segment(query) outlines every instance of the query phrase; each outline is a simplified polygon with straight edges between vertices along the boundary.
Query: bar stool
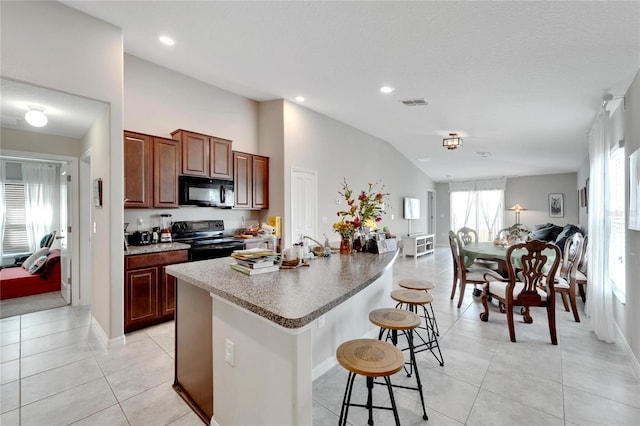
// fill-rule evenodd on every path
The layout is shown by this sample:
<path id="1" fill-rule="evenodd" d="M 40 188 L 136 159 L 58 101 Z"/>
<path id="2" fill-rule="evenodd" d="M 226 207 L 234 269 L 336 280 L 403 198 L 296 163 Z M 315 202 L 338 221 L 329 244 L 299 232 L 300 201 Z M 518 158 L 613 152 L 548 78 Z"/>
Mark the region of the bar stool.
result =
<path id="1" fill-rule="evenodd" d="M 346 425 L 349 406 L 365 407 L 369 412 L 368 424 L 373 426 L 373 408 L 380 409 L 393 410 L 395 425 L 400 426 L 399 418 L 392 387 L 389 377 L 402 369 L 404 365 L 404 356 L 401 350 L 389 343 L 373 339 L 356 339 L 342 343 L 336 351 L 337 361 L 349 372 L 338 425 Z M 375 377 L 383 377 L 390 395 L 391 407 L 373 406 L 372 393 Z M 350 403 L 354 380 L 356 375 L 366 376 L 366 383 L 368 392 L 366 405 Z"/>
<path id="2" fill-rule="evenodd" d="M 435 287 L 435 283 L 426 280 L 410 279 L 403 279 L 398 282 L 399 286 L 406 289 L 426 291 L 427 293 Z M 429 305 L 431 312 L 430 318 L 432 318 L 434 329 L 437 336 L 439 336 L 439 330 L 433 309 L 433 305 L 431 302 Z M 427 318 L 424 320 L 427 321 Z"/>
<path id="3" fill-rule="evenodd" d="M 425 318 L 425 327 L 419 326 L 416 330 L 416 334 L 422 343 L 415 345 L 416 354 L 429 349 L 441 366 L 444 366 L 444 360 L 440 350 L 435 327 L 435 318 L 432 319 L 425 305 L 431 304 L 433 300 L 433 296 L 423 291 L 404 289 L 398 289 L 391 292 L 391 298 L 398 302 L 396 308 L 404 309 L 417 314 L 419 306 L 422 308 L 423 318 Z M 419 333 L 417 329 L 425 330 L 426 334 L 426 339 Z"/>
<path id="4" fill-rule="evenodd" d="M 402 332 L 407 339 L 410 358 L 408 371 L 405 364 L 405 370 L 407 373 L 407 377 L 410 377 L 414 371 L 417 387 L 412 387 L 400 385 L 392 385 L 392 386 L 406 389 L 415 390 L 419 392 L 423 410 L 423 419 L 428 421 L 424 400 L 419 372 L 416 361 L 413 339 L 413 332 L 421 323 L 421 318 L 415 313 L 403 309 L 383 308 L 374 310 L 369 313 L 369 320 L 375 325 L 380 327 L 379 337 L 380 341 L 387 330 L 386 340 L 391 339 L 394 346 L 398 345 L 398 331 Z"/>

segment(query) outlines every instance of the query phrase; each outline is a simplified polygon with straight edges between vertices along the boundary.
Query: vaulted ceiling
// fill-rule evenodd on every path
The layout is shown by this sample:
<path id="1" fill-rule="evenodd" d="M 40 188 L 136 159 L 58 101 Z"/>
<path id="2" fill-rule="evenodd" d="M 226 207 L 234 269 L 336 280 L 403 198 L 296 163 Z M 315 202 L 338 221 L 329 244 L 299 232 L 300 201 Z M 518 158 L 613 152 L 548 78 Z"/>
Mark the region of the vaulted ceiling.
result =
<path id="1" fill-rule="evenodd" d="M 640 67 L 640 2 L 575 2 L 423 1 L 401 2 L 333 1 L 325 2 L 165 1 L 161 2 L 65 1 L 61 2 L 123 29 L 125 52 L 257 101 L 283 98 L 343 122 L 390 143 L 436 181 L 575 172 L 587 156 L 587 135 L 605 94 L 623 96 Z M 465 139 L 463 147 L 453 151 L 442 148 L 442 138 L 455 131 Z M 167 47 L 157 41 L 161 34 L 174 38 L 175 46 Z M 424 99 L 427 106 L 406 106 L 402 101 Z M 385 95 L 378 89 L 385 84 L 396 89 Z M 304 103 L 294 100 L 303 95 Z"/>

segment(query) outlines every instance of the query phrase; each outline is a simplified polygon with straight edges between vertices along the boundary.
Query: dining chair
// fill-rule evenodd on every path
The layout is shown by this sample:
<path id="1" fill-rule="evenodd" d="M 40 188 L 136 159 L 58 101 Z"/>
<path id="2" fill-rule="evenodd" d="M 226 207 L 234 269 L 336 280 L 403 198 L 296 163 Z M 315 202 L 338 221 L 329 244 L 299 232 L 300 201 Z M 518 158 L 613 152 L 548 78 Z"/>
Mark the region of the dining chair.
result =
<path id="1" fill-rule="evenodd" d="M 473 284 L 475 289 L 477 285 L 485 282 L 484 273 L 495 274 L 496 278 L 501 276 L 498 273 L 488 268 L 474 267 L 465 268 L 465 257 L 462 248 L 462 243 L 456 233 L 451 230 L 449 233 L 449 239 L 451 251 L 453 259 L 453 282 L 450 300 L 453 300 L 458 286 L 460 290 L 457 307 L 460 308 L 464 297 L 465 288 L 468 283 Z"/>
<path id="2" fill-rule="evenodd" d="M 469 227 L 464 226 L 458 230 L 456 234 L 461 242 L 463 246 L 473 243 L 479 242 L 478 235 L 477 231 Z M 484 268 L 492 269 L 493 270 L 497 270 L 499 267 L 498 263 L 494 261 L 482 259 L 476 259 L 471 267 Z"/>
<path id="3" fill-rule="evenodd" d="M 578 289 L 580 295 L 583 302 L 586 302 L 586 298 L 585 287 L 587 285 L 588 265 L 589 261 L 588 242 L 588 234 L 583 237 L 582 253 L 581 257 L 576 274 L 576 282 Z"/>
<path id="4" fill-rule="evenodd" d="M 463 245 L 465 245 L 478 242 L 478 236 L 477 231 L 471 228 L 465 226 L 461 228 L 457 231 L 457 235 Z"/>
<path id="5" fill-rule="evenodd" d="M 578 267 L 582 256 L 584 239 L 581 234 L 577 233 L 569 238 L 565 243 L 561 267 L 560 272 L 556 278 L 554 285 L 555 291 L 561 294 L 564 307 L 567 312 L 571 310 L 574 316 L 575 322 L 580 322 L 579 314 L 577 310 L 576 298 L 577 276 Z"/>
<path id="6" fill-rule="evenodd" d="M 480 314 L 480 319 L 485 323 L 489 318 L 489 310 L 488 301 L 490 297 L 498 301 L 501 312 L 506 313 L 511 342 L 516 342 L 513 308 L 520 305 L 524 323 L 532 323 L 533 319 L 530 314 L 530 307 L 542 307 L 546 308 L 551 341 L 553 345 L 557 345 L 557 339 L 555 315 L 555 290 L 554 281 L 561 258 L 560 249 L 554 244 L 539 240 L 529 240 L 529 241 L 512 245 L 507 251 L 506 258 L 508 273 L 508 279 L 495 279 L 492 275 L 485 274 L 485 283 L 482 296 L 482 303 L 485 311 Z M 548 266 L 549 256 L 542 251 L 549 249 L 555 251 L 555 258 Z M 547 284 L 543 289 L 540 284 L 548 277 Z M 519 269 L 517 272 L 514 263 L 518 259 Z"/>

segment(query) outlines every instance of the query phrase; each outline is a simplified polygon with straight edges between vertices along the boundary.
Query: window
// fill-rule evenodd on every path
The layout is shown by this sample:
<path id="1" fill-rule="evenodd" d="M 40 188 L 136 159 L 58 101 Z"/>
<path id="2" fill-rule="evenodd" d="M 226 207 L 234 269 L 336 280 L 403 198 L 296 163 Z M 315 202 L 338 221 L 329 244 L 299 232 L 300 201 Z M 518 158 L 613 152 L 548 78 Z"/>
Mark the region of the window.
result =
<path id="1" fill-rule="evenodd" d="M 625 256 L 625 160 L 624 149 L 616 146 L 610 153 L 610 172 L 609 191 L 610 197 L 608 214 L 611 226 L 609 238 L 609 273 L 614 291 L 624 296 L 625 292 L 625 266 L 624 262 Z"/>
<path id="2" fill-rule="evenodd" d="M 5 222 L 2 249 L 3 255 L 12 255 L 26 253 L 30 252 L 27 234 L 25 207 L 24 183 L 4 183 L 5 207 Z"/>
<path id="3" fill-rule="evenodd" d="M 504 190 L 475 190 L 471 191 L 451 191 L 451 229 L 457 230 L 465 226 L 475 229 L 478 232 L 478 241 L 493 241 L 497 236 L 499 230 L 503 228 L 504 219 L 503 214 L 504 209 L 503 204 L 504 194 Z"/>

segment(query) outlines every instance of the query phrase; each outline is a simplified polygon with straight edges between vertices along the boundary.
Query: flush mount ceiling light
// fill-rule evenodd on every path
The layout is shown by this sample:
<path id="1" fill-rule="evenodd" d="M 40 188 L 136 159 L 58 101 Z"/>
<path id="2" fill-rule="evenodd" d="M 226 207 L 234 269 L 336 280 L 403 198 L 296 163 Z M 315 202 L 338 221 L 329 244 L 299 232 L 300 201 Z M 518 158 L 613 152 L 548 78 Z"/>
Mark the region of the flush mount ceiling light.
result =
<path id="1" fill-rule="evenodd" d="M 305 98 L 302 96 L 298 96 L 294 99 L 299 102 L 304 102 Z"/>
<path id="2" fill-rule="evenodd" d="M 175 44 L 175 42 L 171 37 L 163 35 L 161 36 L 159 36 L 159 41 L 165 45 L 170 46 L 176 45 Z"/>
<path id="3" fill-rule="evenodd" d="M 449 150 L 453 150 L 458 148 L 462 146 L 462 144 L 463 140 L 456 134 L 458 133 L 450 133 L 448 138 L 444 138 L 443 141 L 443 147 L 445 147 Z"/>
<path id="4" fill-rule="evenodd" d="M 41 127 L 45 126 L 48 122 L 48 118 L 44 113 L 44 108 L 36 106 L 31 106 L 30 104 L 29 109 L 25 114 L 25 119 L 27 123 L 34 127 Z"/>
<path id="5" fill-rule="evenodd" d="M 385 93 L 385 94 L 392 93 L 395 89 L 393 87 L 387 86 L 383 86 L 381 87 L 380 88 L 380 92 Z"/>

